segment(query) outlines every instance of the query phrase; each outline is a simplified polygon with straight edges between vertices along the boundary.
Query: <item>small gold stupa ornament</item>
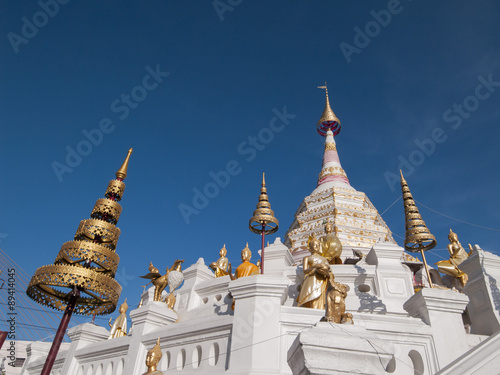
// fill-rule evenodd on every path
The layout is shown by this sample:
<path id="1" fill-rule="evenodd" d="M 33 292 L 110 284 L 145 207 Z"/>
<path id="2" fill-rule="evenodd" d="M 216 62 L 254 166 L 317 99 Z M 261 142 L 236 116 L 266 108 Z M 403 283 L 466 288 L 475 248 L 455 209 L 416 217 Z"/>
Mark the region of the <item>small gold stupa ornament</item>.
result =
<path id="1" fill-rule="evenodd" d="M 414 252 L 420 252 L 422 256 L 430 287 L 432 288 L 433 286 L 430 275 L 424 252 L 430 250 L 436 246 L 436 239 L 430 232 L 422 218 L 416 205 L 407 183 L 403 176 L 401 170 L 401 184 L 405 214 L 405 225 L 406 231 L 404 243 L 404 246 L 407 251 Z"/>
<path id="2" fill-rule="evenodd" d="M 333 136 L 337 136 L 341 129 L 341 125 L 340 121 L 335 114 L 332 109 L 330 105 L 327 86 L 325 81 L 325 86 L 317 86 L 321 89 L 325 89 L 326 94 L 326 98 L 325 107 L 321 117 L 317 124 L 317 131 L 321 136 L 325 137 L 328 130 L 332 130 Z"/>
<path id="3" fill-rule="evenodd" d="M 264 263 L 264 255 L 265 235 L 275 233 L 279 227 L 279 223 L 275 216 L 268 198 L 265 180 L 265 175 L 263 172 L 261 192 L 259 197 L 259 201 L 257 205 L 257 209 L 253 212 L 253 216 L 249 222 L 249 229 L 254 233 L 262 235 L 261 266 L 261 273 L 263 273 Z"/>
<path id="4" fill-rule="evenodd" d="M 111 180 L 105 193 L 105 198 L 98 199 L 91 213 L 91 219 L 82 220 L 72 241 L 64 243 L 53 265 L 42 266 L 36 271 L 29 284 L 26 292 L 29 297 L 41 304 L 63 311 L 67 305 L 74 304 L 73 313 L 87 315 L 100 315 L 112 313 L 116 308 L 122 288 L 114 278 L 119 262 L 119 257 L 115 252 L 120 233 L 120 229 L 116 227 L 122 209 L 119 203 L 124 193 L 125 185 L 123 181 L 127 175 L 127 169 L 132 150 L 130 149 L 122 166 L 116 173 L 116 180 Z"/>

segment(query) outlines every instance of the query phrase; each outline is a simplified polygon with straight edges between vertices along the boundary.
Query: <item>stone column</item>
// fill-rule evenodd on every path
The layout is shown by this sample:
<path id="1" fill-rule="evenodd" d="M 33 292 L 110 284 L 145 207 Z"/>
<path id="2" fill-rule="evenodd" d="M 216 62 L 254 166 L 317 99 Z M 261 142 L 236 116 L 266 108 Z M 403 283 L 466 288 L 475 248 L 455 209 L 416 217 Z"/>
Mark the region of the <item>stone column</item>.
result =
<path id="1" fill-rule="evenodd" d="M 401 257 L 404 250 L 396 244 L 385 242 L 381 242 L 374 245 L 366 257 L 366 263 L 372 265 L 376 265 L 376 279 L 378 287 L 378 295 L 383 302 L 388 313 L 406 314 L 403 305 L 406 300 L 414 294 L 411 271 L 401 263 Z"/>
<path id="2" fill-rule="evenodd" d="M 144 362 L 145 354 L 147 350 L 142 343 L 142 339 L 144 335 L 151 332 L 155 329 L 170 324 L 175 323 L 177 319 L 177 313 L 167 307 L 166 303 L 157 301 L 152 301 L 130 312 L 130 316 L 133 325 L 133 329 L 125 365 L 124 375 L 139 374 L 144 368 Z"/>
<path id="3" fill-rule="evenodd" d="M 491 335 L 500 330 L 500 257 L 489 252 L 483 251 L 479 246 L 475 245 L 473 253 L 465 260 L 460 264 L 459 268 L 468 274 L 469 279 L 464 288 L 464 292 L 470 299 L 470 303 L 468 307 L 469 316 L 471 321 L 471 333 L 486 335 Z"/>
<path id="4" fill-rule="evenodd" d="M 290 266 L 295 263 L 289 249 L 285 245 L 281 243 L 281 239 L 277 237 L 272 245 L 265 247 L 264 267 L 264 271 L 266 275 L 281 275 L 286 268 L 286 267 Z"/>
<path id="5" fill-rule="evenodd" d="M 68 335 L 71 341 L 71 344 L 67 352 L 65 352 L 66 359 L 62 369 L 61 374 L 76 374 L 78 364 L 75 357 L 75 353 L 79 350 L 94 343 L 101 342 L 108 339 L 109 335 L 109 331 L 103 327 L 90 323 L 85 323 L 80 325 L 73 327 L 68 330 Z"/>
<path id="6" fill-rule="evenodd" d="M 280 373 L 280 318 L 281 306 L 284 300 L 289 282 L 286 278 L 266 275 L 264 274 L 245 277 L 232 281 L 229 285 L 229 289 L 235 300 L 235 305 L 231 343 L 231 352 L 229 370 L 233 373 L 250 374 L 250 369 L 260 374 L 275 374 Z"/>
<path id="7" fill-rule="evenodd" d="M 288 351 L 288 363 L 294 375 L 315 375 L 378 374 L 382 375 L 391 370 L 395 360 L 393 355 L 394 351 L 392 344 L 378 338 L 374 334 L 367 331 L 364 327 L 349 325 L 319 322 L 314 327 L 300 333 Z"/>
<path id="8" fill-rule="evenodd" d="M 420 318 L 427 324 L 431 326 L 433 338 L 436 350 L 436 357 L 439 363 L 439 367 L 442 368 L 465 352 L 469 349 L 462 317 L 462 315 L 469 301 L 468 297 L 464 294 L 446 289 L 430 288 L 424 288 L 413 296 L 404 304 L 404 308 L 411 316 Z"/>

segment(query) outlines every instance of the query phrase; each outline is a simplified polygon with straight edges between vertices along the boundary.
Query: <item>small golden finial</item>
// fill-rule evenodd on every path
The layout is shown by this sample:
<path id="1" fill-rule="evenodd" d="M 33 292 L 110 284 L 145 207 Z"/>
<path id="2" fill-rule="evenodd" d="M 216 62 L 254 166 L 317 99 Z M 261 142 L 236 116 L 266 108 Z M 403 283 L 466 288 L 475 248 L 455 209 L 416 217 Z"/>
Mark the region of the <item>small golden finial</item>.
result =
<path id="1" fill-rule="evenodd" d="M 127 176 L 127 172 L 129 160 L 133 150 L 131 147 L 128 151 L 128 153 L 122 165 L 116 173 L 116 178 L 119 179 L 124 180 Z"/>
<path id="2" fill-rule="evenodd" d="M 317 130 L 320 135 L 325 136 L 328 130 L 332 130 L 334 137 L 340 132 L 341 126 L 340 120 L 337 117 L 333 111 L 330 105 L 327 86 L 325 81 L 325 86 L 317 86 L 321 89 L 325 89 L 326 97 L 325 107 L 322 115 L 320 119 L 317 124 Z"/>
<path id="3" fill-rule="evenodd" d="M 259 201 L 257 205 L 257 209 L 253 212 L 253 216 L 249 222 L 249 229 L 253 232 L 259 234 L 265 233 L 266 234 L 270 234 L 275 233 L 278 229 L 279 223 L 277 219 L 275 218 L 274 213 L 271 209 L 271 205 L 268 198 L 266 185 L 265 182 L 265 175 L 263 172 L 262 182 L 261 193 L 259 197 Z"/>

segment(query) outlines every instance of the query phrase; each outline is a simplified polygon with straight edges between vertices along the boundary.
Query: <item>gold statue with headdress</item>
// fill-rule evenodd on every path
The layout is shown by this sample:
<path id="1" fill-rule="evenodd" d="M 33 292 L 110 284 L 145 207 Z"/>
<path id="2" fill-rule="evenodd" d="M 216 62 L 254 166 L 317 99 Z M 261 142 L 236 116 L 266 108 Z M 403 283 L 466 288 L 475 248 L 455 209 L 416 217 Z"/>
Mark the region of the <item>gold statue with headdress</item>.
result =
<path id="1" fill-rule="evenodd" d="M 252 254 L 248 246 L 248 241 L 245 247 L 242 251 L 241 254 L 242 263 L 236 269 L 234 278 L 239 278 L 257 274 L 261 273 L 260 272 L 259 266 L 254 264 L 250 262 Z"/>
<path id="2" fill-rule="evenodd" d="M 301 306 L 318 309 L 324 309 L 326 300 L 326 293 L 329 275 L 331 271 L 328 261 L 322 255 L 322 243 L 313 235 L 309 237 L 308 246 L 311 255 L 303 258 L 303 266 L 304 278 L 297 301 L 299 306 Z"/>
<path id="3" fill-rule="evenodd" d="M 146 358 L 146 360 L 147 372 L 143 373 L 143 375 L 161 375 L 164 373 L 162 372 L 157 370 L 158 363 L 159 363 L 162 357 L 162 354 L 160 346 L 160 339 L 159 337 L 154 347 L 148 351 Z"/>
<path id="4" fill-rule="evenodd" d="M 221 277 L 229 274 L 228 267 L 230 266 L 229 263 L 227 256 L 226 258 L 227 252 L 227 250 L 224 243 L 224 245 L 219 252 L 220 257 L 217 261 L 210 264 L 210 268 L 214 271 L 215 275 L 215 277 Z"/>
<path id="5" fill-rule="evenodd" d="M 120 306 L 119 311 L 120 315 L 119 315 L 111 326 L 111 317 L 108 323 L 110 327 L 110 335 L 107 339 L 113 339 L 119 337 L 123 337 L 127 335 L 127 318 L 126 313 L 128 309 L 127 299 L 125 299 L 124 303 Z"/>
<path id="6" fill-rule="evenodd" d="M 322 256 L 327 259 L 330 264 L 342 264 L 341 256 L 342 252 L 342 244 L 334 232 L 333 234 L 333 224 L 329 222 L 325 223 L 325 231 L 326 235 L 322 239 Z"/>
<path id="7" fill-rule="evenodd" d="M 320 321 L 325 321 L 337 323 L 348 323 L 352 324 L 352 314 L 345 312 L 345 300 L 347 296 L 347 285 L 335 281 L 333 273 L 330 273 L 329 282 L 331 286 L 327 293 L 326 300 L 326 311 L 325 315 Z"/>
<path id="8" fill-rule="evenodd" d="M 450 232 L 448 236 L 450 243 L 447 247 L 450 254 L 449 260 L 440 261 L 436 263 L 439 272 L 452 276 L 458 279 L 463 287 L 468 282 L 468 275 L 457 267 L 466 259 L 467 259 L 471 252 L 467 253 L 458 240 L 458 236 L 450 228 Z"/>

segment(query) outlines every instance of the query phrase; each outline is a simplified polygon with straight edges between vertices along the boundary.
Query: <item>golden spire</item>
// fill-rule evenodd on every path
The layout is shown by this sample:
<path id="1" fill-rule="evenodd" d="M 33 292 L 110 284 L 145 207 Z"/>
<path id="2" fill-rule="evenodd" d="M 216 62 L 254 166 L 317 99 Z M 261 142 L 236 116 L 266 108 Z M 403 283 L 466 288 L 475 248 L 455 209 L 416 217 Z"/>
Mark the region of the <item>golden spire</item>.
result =
<path id="1" fill-rule="evenodd" d="M 317 124 L 317 129 L 319 133 L 323 136 L 325 136 L 327 130 L 330 129 L 332 130 L 334 136 L 340 132 L 340 121 L 334 113 L 330 105 L 327 87 L 326 82 L 324 86 L 318 86 L 318 88 L 325 89 L 326 95 L 326 101 L 324 110 L 322 115 L 320 119 Z"/>
<path id="2" fill-rule="evenodd" d="M 413 198 L 407 183 L 403 176 L 401 170 L 401 183 L 403 198 L 405 213 L 405 222 L 406 232 L 404 244 L 406 250 L 413 252 L 420 252 L 421 248 L 424 251 L 430 250 L 436 246 L 436 239 L 430 232 L 422 218 L 417 207 L 416 206 Z"/>
<path id="3" fill-rule="evenodd" d="M 400 169 L 401 179 L 401 184 L 405 214 L 405 225 L 406 231 L 404 243 L 404 246 L 407 251 L 414 252 L 420 252 L 422 256 L 424 265 L 429 283 L 430 287 L 433 287 L 431 278 L 425 256 L 424 251 L 430 250 L 436 246 L 436 239 L 430 232 L 422 218 L 416 205 L 407 183 L 403 176 L 402 172 Z"/>
<path id="4" fill-rule="evenodd" d="M 116 251 L 117 244 L 121 231 L 116 226 L 122 209 L 119 203 L 124 193 L 125 185 L 121 179 L 126 178 L 127 164 L 133 149 L 130 149 L 124 163 L 117 173 L 117 179 L 109 182 L 104 198 L 98 199 L 95 204 L 89 219 L 81 221 L 73 240 L 63 244 L 53 264 L 38 268 L 31 280 L 26 291 L 27 295 L 40 304 L 59 309 L 70 303 L 71 299 L 68 290 L 78 291 L 74 313 L 85 315 L 99 315 L 112 313 L 116 308 L 122 288 L 114 278 L 119 264 L 119 257 Z"/>
<path id="5" fill-rule="evenodd" d="M 257 205 L 257 209 L 253 212 L 253 216 L 250 220 L 249 225 L 250 230 L 255 233 L 260 234 L 264 233 L 267 234 L 272 234 L 278 230 L 279 223 L 277 219 L 275 218 L 274 213 L 271 209 L 271 205 L 268 199 L 267 191 L 265 181 L 265 175 L 263 172 L 262 182 L 261 193 L 259 197 L 259 201 Z M 269 227 L 269 230 L 264 228 Z"/>
<path id="6" fill-rule="evenodd" d="M 128 151 L 128 153 L 122 165 L 116 173 L 116 178 L 119 179 L 124 180 L 127 176 L 127 171 L 130 157 L 133 151 L 133 150 L 131 147 Z"/>

